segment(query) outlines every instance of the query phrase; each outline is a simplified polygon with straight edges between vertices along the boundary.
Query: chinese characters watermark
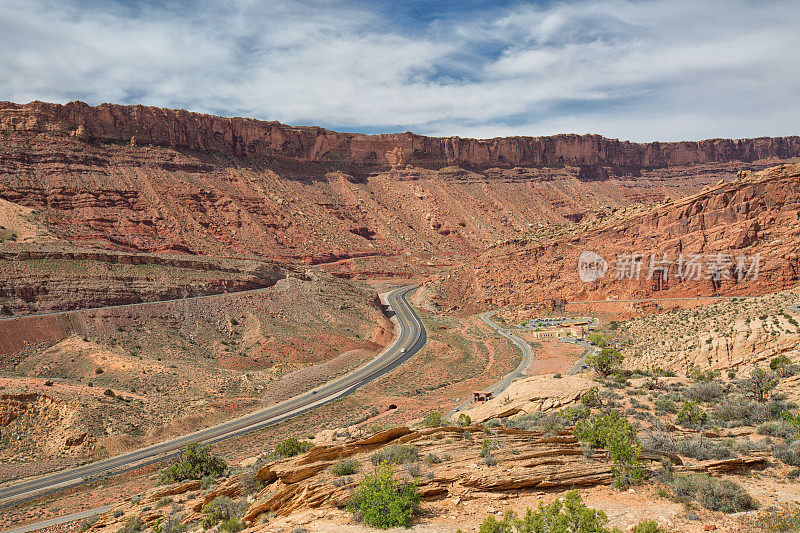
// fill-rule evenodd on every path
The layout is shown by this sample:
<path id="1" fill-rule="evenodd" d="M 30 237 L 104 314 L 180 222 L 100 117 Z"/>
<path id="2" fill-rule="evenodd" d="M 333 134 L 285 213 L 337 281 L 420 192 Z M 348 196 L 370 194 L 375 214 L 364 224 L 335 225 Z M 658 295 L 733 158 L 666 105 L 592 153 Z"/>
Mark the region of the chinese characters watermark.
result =
<path id="1" fill-rule="evenodd" d="M 693 281 L 710 280 L 714 281 L 733 280 L 740 281 L 757 279 L 762 262 L 761 253 L 749 256 L 743 254 L 735 255 L 719 252 L 707 254 L 680 254 L 675 258 L 666 253 L 655 254 L 633 253 L 618 254 L 611 265 L 600 255 L 592 251 L 584 251 L 580 256 L 578 262 L 578 272 L 581 280 L 588 283 L 604 277 L 610 266 L 615 280 L 640 280 L 643 276 L 648 280 L 659 278 L 664 281 L 673 278 L 683 281 Z"/>

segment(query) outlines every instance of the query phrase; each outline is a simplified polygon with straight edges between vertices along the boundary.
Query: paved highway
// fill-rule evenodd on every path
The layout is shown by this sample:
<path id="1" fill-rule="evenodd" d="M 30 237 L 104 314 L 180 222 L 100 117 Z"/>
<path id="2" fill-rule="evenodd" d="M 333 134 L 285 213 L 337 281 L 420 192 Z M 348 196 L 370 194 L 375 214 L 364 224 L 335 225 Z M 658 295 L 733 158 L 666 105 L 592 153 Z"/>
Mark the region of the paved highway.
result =
<path id="1" fill-rule="evenodd" d="M 111 509 L 113 505 L 106 506 L 79 512 L 51 519 L 36 523 L 29 524 L 11 529 L 5 530 L 2 533 L 28 533 L 49 527 L 89 518 L 106 512 Z"/>
<path id="2" fill-rule="evenodd" d="M 525 371 L 532 361 L 532 350 L 530 344 L 513 333 L 511 329 L 503 328 L 490 319 L 497 311 L 490 311 L 481 315 L 481 319 L 491 327 L 497 331 L 500 335 L 508 339 L 518 347 L 520 348 L 523 356 L 521 361 L 515 370 L 508 374 L 496 384 L 486 390 L 491 391 L 495 397 L 507 388 L 511 382 L 525 374 Z"/>
<path id="3" fill-rule="evenodd" d="M 80 485 L 90 481 L 142 467 L 180 454 L 189 442 L 213 443 L 273 425 L 345 396 L 358 388 L 397 367 L 422 348 L 426 342 L 426 331 L 421 321 L 404 298 L 417 286 L 405 286 L 389 293 L 387 300 L 399 323 L 400 333 L 394 344 L 374 359 L 347 375 L 275 405 L 227 422 L 132 452 L 56 473 L 0 487 L 0 509 L 59 490 Z"/>
<path id="4" fill-rule="evenodd" d="M 585 341 L 577 340 L 568 340 L 561 338 L 558 339 L 565 342 L 569 342 L 583 346 L 587 351 L 578 359 L 567 373 L 567 375 L 574 375 L 584 370 L 583 368 L 586 364 L 587 356 L 594 355 L 602 349 L 597 346 Z"/>
<path id="5" fill-rule="evenodd" d="M 481 319 L 498 333 L 512 342 L 522 351 L 522 358 L 518 366 L 510 373 L 505 376 L 498 382 L 489 388 L 484 390 L 491 391 L 495 397 L 504 390 L 516 379 L 524 375 L 525 370 L 530 364 L 532 360 L 532 350 L 530 345 L 525 341 L 511 332 L 512 330 L 503 328 L 491 320 L 491 316 L 497 312 L 496 310 L 487 312 L 481 315 Z M 458 406 L 446 416 L 451 420 L 461 411 L 465 409 L 468 405 L 472 403 L 472 399 L 469 399 Z"/>
<path id="6" fill-rule="evenodd" d="M 485 312 L 480 318 L 499 334 L 508 339 L 519 348 L 522 353 L 522 359 L 516 369 L 507 375 L 494 385 L 484 390 L 492 392 L 494 398 L 506 389 L 512 382 L 525 374 L 525 369 L 530 365 L 532 358 L 532 349 L 529 343 L 513 333 L 515 331 L 523 331 L 532 330 L 539 325 L 513 328 L 504 328 L 490 319 L 497 311 Z M 594 353 L 600 349 L 588 342 L 575 340 L 575 343 L 584 346 L 588 351 L 579 358 L 567 374 L 573 375 L 583 370 L 587 355 Z M 571 318 L 566 318 L 562 320 L 547 319 L 533 320 L 531 322 L 547 323 L 544 325 L 561 325 L 561 322 L 568 323 L 577 319 Z M 451 419 L 470 405 L 473 401 L 469 399 L 457 407 L 446 417 Z M 588 319 L 591 325 L 595 326 L 599 323 L 596 318 L 590 317 L 581 317 Z M 572 342 L 562 338 L 558 339 L 567 342 Z"/>

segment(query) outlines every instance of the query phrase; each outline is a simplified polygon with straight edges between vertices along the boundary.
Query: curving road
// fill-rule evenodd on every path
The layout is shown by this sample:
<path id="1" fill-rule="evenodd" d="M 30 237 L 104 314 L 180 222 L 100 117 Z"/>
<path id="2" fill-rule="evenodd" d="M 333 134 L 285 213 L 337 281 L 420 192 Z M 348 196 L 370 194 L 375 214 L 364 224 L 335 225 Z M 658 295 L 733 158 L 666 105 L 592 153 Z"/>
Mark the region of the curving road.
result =
<path id="1" fill-rule="evenodd" d="M 415 285 L 396 289 L 387 296 L 388 304 L 394 311 L 401 331 L 394 344 L 377 357 L 349 374 L 278 404 L 224 423 L 132 452 L 38 478 L 0 487 L 0 509 L 59 490 L 84 484 L 90 481 L 146 466 L 180 454 L 189 442 L 213 443 L 273 425 L 350 394 L 356 389 L 399 366 L 424 346 L 427 338 L 424 326 L 405 299 L 407 294 L 416 289 Z"/>
<path id="2" fill-rule="evenodd" d="M 495 314 L 498 310 L 493 310 L 485 313 L 481 315 L 481 319 L 498 333 L 508 339 L 520 349 L 522 353 L 522 358 L 518 366 L 510 373 L 505 376 L 498 382 L 485 390 L 490 391 L 495 397 L 504 390 L 515 380 L 524 374 L 525 370 L 530 364 L 532 360 L 532 350 L 530 345 L 518 336 L 511 333 L 512 330 L 503 328 L 491 320 L 491 316 Z M 458 406 L 446 416 L 451 418 L 472 403 L 472 399 L 469 399 Z"/>
<path id="3" fill-rule="evenodd" d="M 583 319 L 587 320 L 589 327 L 597 327 L 600 321 L 594 317 L 568 317 L 570 318 L 552 319 L 531 319 L 531 325 L 527 326 L 504 330 L 505 332 L 518 331 L 532 331 L 544 324 L 547 326 L 563 326 L 568 325 L 576 320 Z M 582 371 L 586 363 L 587 357 L 600 351 L 600 348 L 586 341 L 569 337 L 556 337 L 560 341 L 583 346 L 586 350 L 582 356 L 577 359 L 566 375 L 574 375 Z M 501 330 L 495 327 L 502 334 Z"/>
<path id="4" fill-rule="evenodd" d="M 517 367 L 498 382 L 485 390 L 492 392 L 494 398 L 506 389 L 512 382 L 525 374 L 526 369 L 532 361 L 532 349 L 529 343 L 512 332 L 517 331 L 533 330 L 536 326 L 512 328 L 504 328 L 490 319 L 498 310 L 493 310 L 480 315 L 482 320 L 499 334 L 509 340 L 519 348 L 522 353 L 522 359 Z M 596 352 L 600 349 L 588 342 L 575 340 L 574 343 L 584 346 L 587 350 L 575 363 L 567 373 L 567 375 L 573 375 L 583 370 L 587 356 Z M 452 418 L 457 413 L 463 410 L 471 404 L 473 400 L 469 399 L 457 407 L 446 416 Z M 596 326 L 598 322 L 596 318 L 585 316 Z M 574 342 L 563 338 L 558 339 L 567 342 Z"/>
<path id="5" fill-rule="evenodd" d="M 532 361 L 532 349 L 529 343 L 513 333 L 511 329 L 503 328 L 490 319 L 498 311 L 490 311 L 481 315 L 481 319 L 499 334 L 508 339 L 520 349 L 523 356 L 521 361 L 514 371 L 508 374 L 494 385 L 486 390 L 492 392 L 495 397 L 507 388 L 511 382 L 525 374 L 525 371 Z"/>

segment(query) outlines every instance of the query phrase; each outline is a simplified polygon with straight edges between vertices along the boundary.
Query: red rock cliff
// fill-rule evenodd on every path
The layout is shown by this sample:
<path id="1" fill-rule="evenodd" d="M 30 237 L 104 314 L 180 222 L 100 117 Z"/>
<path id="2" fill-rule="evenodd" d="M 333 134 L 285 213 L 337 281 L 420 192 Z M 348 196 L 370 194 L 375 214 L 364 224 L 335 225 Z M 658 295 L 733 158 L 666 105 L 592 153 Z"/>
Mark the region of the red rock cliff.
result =
<path id="1" fill-rule="evenodd" d="M 800 156 L 800 136 L 740 140 L 713 139 L 696 142 L 649 143 L 643 144 L 604 138 L 598 135 L 561 135 L 542 137 L 510 137 L 480 140 L 455 137 L 441 138 L 420 136 L 409 132 L 393 134 L 371 135 L 336 132 L 317 127 L 292 127 L 280 123 L 241 118 L 228 118 L 138 105 L 130 106 L 103 104 L 94 107 L 76 100 L 65 105 L 35 102 L 23 105 L 0 101 L 0 132 L 51 132 L 71 135 L 87 140 L 163 145 L 173 148 L 207 151 L 246 157 L 273 157 L 301 162 L 329 163 L 381 168 L 403 164 L 435 168 L 450 165 L 478 168 L 501 166 L 604 165 L 621 167 L 648 168 L 726 161 L 751 161 L 768 158 L 786 158 Z"/>

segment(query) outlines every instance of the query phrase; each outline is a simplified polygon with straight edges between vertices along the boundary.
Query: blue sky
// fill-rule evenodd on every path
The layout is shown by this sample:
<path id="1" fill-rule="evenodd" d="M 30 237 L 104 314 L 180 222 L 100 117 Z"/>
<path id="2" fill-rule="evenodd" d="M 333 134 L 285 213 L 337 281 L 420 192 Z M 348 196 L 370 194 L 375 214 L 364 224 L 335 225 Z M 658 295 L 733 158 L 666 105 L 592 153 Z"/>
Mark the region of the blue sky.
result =
<path id="1" fill-rule="evenodd" d="M 792 135 L 800 133 L 800 30 L 800 1 L 707 0 L 530 2 L 516 1 L 327 1 L 267 2 L 250 0 L 214 1 L 176 1 L 4 0 L 0 4 L 0 100 L 70 102 L 143 104 L 233 116 L 245 116 L 299 125 L 314 124 L 338 130 L 373 133 L 411 130 L 422 134 L 473 137 L 591 133 L 639 141 Z"/>

